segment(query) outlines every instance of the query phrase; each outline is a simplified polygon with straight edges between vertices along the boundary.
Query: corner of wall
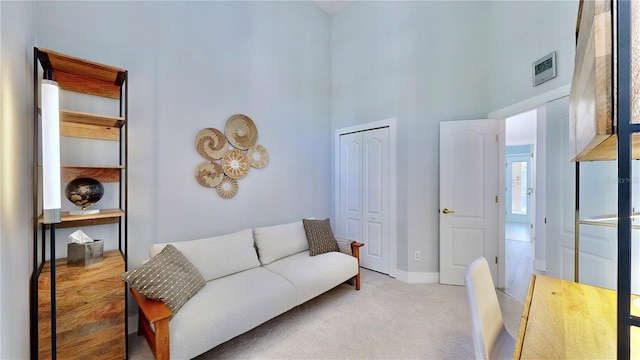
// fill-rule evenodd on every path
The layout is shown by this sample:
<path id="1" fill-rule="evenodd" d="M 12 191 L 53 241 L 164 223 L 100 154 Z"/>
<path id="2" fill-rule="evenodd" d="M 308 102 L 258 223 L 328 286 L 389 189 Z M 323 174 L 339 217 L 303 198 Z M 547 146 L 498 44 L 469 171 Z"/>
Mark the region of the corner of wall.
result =
<path id="1" fill-rule="evenodd" d="M 24 141 L 32 131 L 31 122 L 24 120 L 32 118 L 29 77 L 32 70 L 27 59 L 30 49 L 36 40 L 35 31 L 36 5 L 32 2 L 0 2 L 0 29 L 2 48 L 0 55 L 0 100 L 0 133 L 2 138 L 0 154 L 0 225 L 0 280 L 0 312 L 3 320 L 0 324 L 0 359 L 28 358 L 30 353 L 30 316 L 28 296 L 29 292 L 30 264 L 30 240 L 31 202 L 18 201 L 31 193 L 30 167 L 31 161 L 30 141 Z"/>
<path id="2" fill-rule="evenodd" d="M 439 284 L 439 272 L 408 272 L 398 269 L 396 272 L 396 279 L 402 281 L 406 283 L 412 283 L 435 284 Z"/>

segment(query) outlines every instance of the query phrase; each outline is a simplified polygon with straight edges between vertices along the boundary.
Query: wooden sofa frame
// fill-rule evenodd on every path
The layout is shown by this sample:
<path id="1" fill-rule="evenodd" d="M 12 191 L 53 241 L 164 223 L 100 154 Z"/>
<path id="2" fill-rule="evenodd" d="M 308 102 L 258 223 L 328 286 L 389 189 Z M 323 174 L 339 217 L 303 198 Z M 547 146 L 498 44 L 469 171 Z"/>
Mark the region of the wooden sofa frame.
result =
<path id="1" fill-rule="evenodd" d="M 156 360 L 170 360 L 170 346 L 169 323 L 172 314 L 169 309 L 163 302 L 149 299 L 132 288 L 129 288 L 139 308 L 138 335 L 144 335 Z M 358 264 L 360 264 L 359 248 L 365 245 L 353 240 L 350 244 L 353 256 L 358 260 Z M 361 286 L 360 279 L 360 268 L 358 265 L 358 273 L 355 277 L 355 287 L 358 292 Z"/>

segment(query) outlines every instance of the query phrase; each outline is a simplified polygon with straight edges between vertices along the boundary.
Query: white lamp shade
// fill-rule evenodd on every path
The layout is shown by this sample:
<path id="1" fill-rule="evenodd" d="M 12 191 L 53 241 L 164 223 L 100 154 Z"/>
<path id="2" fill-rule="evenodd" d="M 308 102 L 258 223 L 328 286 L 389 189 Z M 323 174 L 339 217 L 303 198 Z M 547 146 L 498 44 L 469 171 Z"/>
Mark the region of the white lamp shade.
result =
<path id="1" fill-rule="evenodd" d="M 59 91 L 58 84 L 54 81 L 44 79 L 41 84 L 42 120 L 42 154 L 43 176 L 43 217 L 45 223 L 55 223 L 60 222 L 61 196 L 60 130 Z"/>

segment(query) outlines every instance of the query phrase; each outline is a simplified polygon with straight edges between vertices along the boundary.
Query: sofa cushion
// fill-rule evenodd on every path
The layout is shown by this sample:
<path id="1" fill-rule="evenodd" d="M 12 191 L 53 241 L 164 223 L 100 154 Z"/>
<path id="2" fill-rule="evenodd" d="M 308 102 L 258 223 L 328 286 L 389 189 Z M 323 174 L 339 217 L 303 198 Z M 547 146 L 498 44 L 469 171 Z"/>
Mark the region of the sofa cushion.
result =
<path id="1" fill-rule="evenodd" d="M 281 259 L 263 267 L 286 279 L 295 286 L 297 293 L 297 306 L 337 286 L 358 274 L 359 266 L 358 261 L 355 257 L 339 252 L 331 252 L 322 254 L 315 256 L 309 256 L 308 252 L 302 252 Z"/>
<path id="2" fill-rule="evenodd" d="M 313 256 L 329 252 L 340 251 L 338 244 L 333 234 L 329 220 L 328 218 L 324 220 L 316 220 L 304 219 L 302 220 L 309 246 L 310 251 L 308 255 Z"/>
<path id="3" fill-rule="evenodd" d="M 172 318 L 169 327 L 171 342 L 170 346 L 170 359 L 191 359 L 226 341 L 231 339 L 281 314 L 295 306 L 296 290 L 292 284 L 283 278 L 261 267 L 259 267 L 221 278 L 210 282 L 184 306 L 178 315 Z"/>
<path id="4" fill-rule="evenodd" d="M 182 253 L 172 246 L 168 244 L 159 254 L 137 268 L 126 272 L 121 277 L 140 293 L 151 299 L 163 301 L 175 316 L 183 305 L 205 285 L 205 280 L 199 272 L 188 260 Z"/>
<path id="5" fill-rule="evenodd" d="M 198 269 L 206 281 L 212 280 L 245 270 L 260 266 L 257 254 L 253 244 L 252 229 L 246 229 L 235 233 L 220 236 L 187 241 L 169 243 L 184 254 L 187 259 Z M 164 243 L 162 244 L 155 244 L 150 247 L 149 254 L 152 258 L 168 244 Z"/>
<path id="6" fill-rule="evenodd" d="M 261 227 L 253 229 L 254 240 L 259 254 L 260 262 L 265 265 L 284 257 L 297 253 L 308 250 L 309 246 L 302 221 L 298 221 L 291 223 L 265 227 Z"/>

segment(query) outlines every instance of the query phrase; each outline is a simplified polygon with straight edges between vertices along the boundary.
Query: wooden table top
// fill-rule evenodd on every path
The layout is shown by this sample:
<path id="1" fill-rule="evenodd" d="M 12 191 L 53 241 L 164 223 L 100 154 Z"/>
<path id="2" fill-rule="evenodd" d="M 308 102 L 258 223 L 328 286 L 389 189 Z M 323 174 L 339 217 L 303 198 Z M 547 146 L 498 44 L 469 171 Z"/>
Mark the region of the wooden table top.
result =
<path id="1" fill-rule="evenodd" d="M 513 357 L 515 359 L 615 359 L 617 350 L 616 317 L 617 300 L 616 291 L 540 275 L 533 275 L 524 308 Z M 640 358 L 640 329 L 631 326 L 631 358 Z M 640 309 L 632 305 L 633 314 L 640 313 Z"/>

